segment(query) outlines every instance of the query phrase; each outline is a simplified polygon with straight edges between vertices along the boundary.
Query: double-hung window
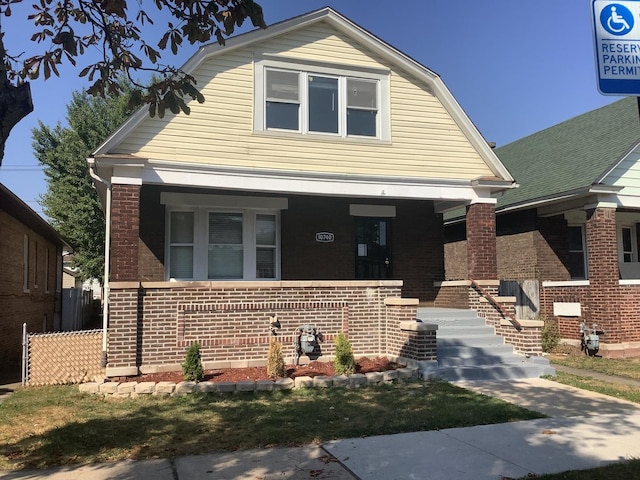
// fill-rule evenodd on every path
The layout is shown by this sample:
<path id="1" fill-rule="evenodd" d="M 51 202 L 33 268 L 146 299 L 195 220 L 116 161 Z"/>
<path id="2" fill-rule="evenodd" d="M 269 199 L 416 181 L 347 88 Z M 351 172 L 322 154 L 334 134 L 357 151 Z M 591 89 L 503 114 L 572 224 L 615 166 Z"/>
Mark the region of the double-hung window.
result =
<path id="1" fill-rule="evenodd" d="M 207 279 L 243 279 L 244 262 L 243 225 L 244 221 L 243 212 L 208 212 L 208 264 Z"/>
<path id="2" fill-rule="evenodd" d="M 265 111 L 267 128 L 298 131 L 300 122 L 300 104 L 299 73 L 297 72 L 270 69 L 266 71 L 266 98 Z"/>
<path id="3" fill-rule="evenodd" d="M 569 271 L 572 279 L 587 279 L 587 266 L 586 257 L 584 225 L 568 225 L 568 231 L 569 235 L 568 239 L 569 255 Z"/>
<path id="4" fill-rule="evenodd" d="M 286 199 L 237 197 L 224 198 L 213 196 L 212 205 L 185 207 L 168 204 L 167 224 L 166 277 L 172 280 L 238 280 L 277 279 L 280 274 L 279 261 L 279 228 L 280 208 L 286 208 Z M 232 204 L 236 198 L 240 205 L 235 208 L 224 204 Z M 224 205 L 215 206 L 215 198 Z M 207 197 L 195 195 L 201 199 Z"/>
<path id="5" fill-rule="evenodd" d="M 359 69 L 340 67 L 316 62 L 309 64 L 279 60 L 260 61 L 256 64 L 254 129 L 258 131 L 289 132 L 313 135 L 326 135 L 339 137 L 389 140 L 389 72 L 379 69 Z"/>
<path id="6" fill-rule="evenodd" d="M 378 98 L 377 91 L 378 85 L 375 81 L 351 78 L 347 78 L 347 135 L 376 136 L 378 111 Z"/>
<path id="7" fill-rule="evenodd" d="M 619 228 L 618 236 L 619 234 L 619 261 L 622 263 L 629 263 L 637 261 L 637 245 L 635 228 L 628 226 L 623 226 Z"/>

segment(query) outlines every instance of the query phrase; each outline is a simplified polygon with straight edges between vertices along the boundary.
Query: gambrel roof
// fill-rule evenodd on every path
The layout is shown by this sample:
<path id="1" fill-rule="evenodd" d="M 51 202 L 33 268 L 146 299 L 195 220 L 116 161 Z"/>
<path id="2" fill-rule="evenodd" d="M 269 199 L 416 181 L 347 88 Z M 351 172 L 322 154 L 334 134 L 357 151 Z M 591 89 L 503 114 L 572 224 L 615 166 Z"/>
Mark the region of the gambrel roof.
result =
<path id="1" fill-rule="evenodd" d="M 480 182 L 488 182 L 500 188 L 510 188 L 514 181 L 509 172 L 500 162 L 492 150 L 437 74 L 356 24 L 329 7 L 326 7 L 273 25 L 264 30 L 256 30 L 228 39 L 224 47 L 215 43 L 203 46 L 182 68 L 186 73 L 191 73 L 198 69 L 203 63 L 219 55 L 224 55 L 242 48 L 263 43 L 269 40 L 319 23 L 324 22 L 358 44 L 364 46 L 383 60 L 429 88 L 438 99 L 493 175 L 479 178 Z M 115 148 L 148 117 L 147 107 L 140 109 L 94 152 L 93 157 L 97 158 L 112 154 Z"/>

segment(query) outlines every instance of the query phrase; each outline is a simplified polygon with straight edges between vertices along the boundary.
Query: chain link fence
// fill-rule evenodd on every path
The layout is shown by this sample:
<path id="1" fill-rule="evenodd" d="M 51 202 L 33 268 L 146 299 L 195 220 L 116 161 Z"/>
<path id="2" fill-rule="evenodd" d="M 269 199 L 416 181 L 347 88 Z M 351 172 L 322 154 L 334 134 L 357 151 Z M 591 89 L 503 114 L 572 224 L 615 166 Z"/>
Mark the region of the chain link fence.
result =
<path id="1" fill-rule="evenodd" d="M 28 334 L 23 330 L 23 383 L 32 386 L 46 385 L 73 384 L 90 381 L 99 376 L 104 376 L 105 370 L 101 365 L 102 353 L 102 330 L 88 330 L 84 331 L 38 334 Z"/>

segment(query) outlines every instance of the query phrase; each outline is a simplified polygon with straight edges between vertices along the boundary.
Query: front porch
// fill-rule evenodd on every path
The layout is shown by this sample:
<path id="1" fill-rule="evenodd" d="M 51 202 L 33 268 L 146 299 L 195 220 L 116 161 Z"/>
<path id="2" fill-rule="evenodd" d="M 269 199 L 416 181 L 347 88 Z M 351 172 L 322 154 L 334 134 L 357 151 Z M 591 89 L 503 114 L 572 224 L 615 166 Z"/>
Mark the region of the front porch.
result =
<path id="1" fill-rule="evenodd" d="M 140 373 L 179 370 L 187 347 L 197 340 L 202 346 L 201 353 L 205 368 L 228 368 L 265 365 L 270 341 L 275 338 L 282 343 L 286 361 L 292 363 L 297 329 L 303 325 L 313 325 L 322 333 L 322 340 L 317 353 L 324 359 L 333 359 L 335 336 L 340 332 L 347 334 L 356 356 L 386 356 L 409 365 L 436 360 L 435 327 L 416 322 L 417 300 L 399 298 L 402 281 L 288 281 L 254 282 L 117 282 L 111 283 L 111 302 L 108 335 L 108 357 L 107 376 L 131 376 Z M 276 315 L 281 327 L 275 336 L 271 334 L 270 319 Z"/>

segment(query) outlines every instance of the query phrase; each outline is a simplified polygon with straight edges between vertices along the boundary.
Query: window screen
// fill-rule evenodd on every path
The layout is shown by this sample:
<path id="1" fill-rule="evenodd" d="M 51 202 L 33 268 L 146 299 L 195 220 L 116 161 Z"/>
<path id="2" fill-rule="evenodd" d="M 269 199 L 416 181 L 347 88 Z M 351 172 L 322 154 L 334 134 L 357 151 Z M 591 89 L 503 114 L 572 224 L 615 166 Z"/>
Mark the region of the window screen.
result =
<path id="1" fill-rule="evenodd" d="M 377 116 L 378 112 L 377 103 L 377 82 L 358 79 L 347 78 L 347 135 L 376 136 L 377 132 Z"/>
<path id="2" fill-rule="evenodd" d="M 170 277 L 189 279 L 193 278 L 193 262 L 194 240 L 194 212 L 171 212 L 170 223 Z"/>
<path id="3" fill-rule="evenodd" d="M 299 73 L 293 72 L 274 70 L 266 70 L 266 127 L 278 129 L 299 130 Z"/>
<path id="4" fill-rule="evenodd" d="M 275 215 L 266 215 L 258 214 L 256 217 L 256 278 L 276 278 L 276 219 Z"/>
<path id="5" fill-rule="evenodd" d="M 243 217 L 242 213 L 223 213 L 209 212 L 208 240 L 208 279 L 238 279 L 243 277 Z"/>

